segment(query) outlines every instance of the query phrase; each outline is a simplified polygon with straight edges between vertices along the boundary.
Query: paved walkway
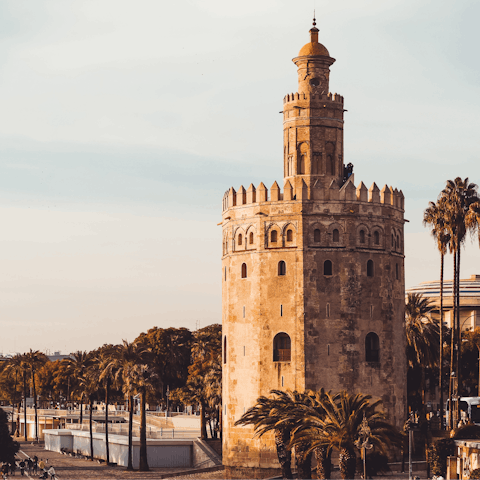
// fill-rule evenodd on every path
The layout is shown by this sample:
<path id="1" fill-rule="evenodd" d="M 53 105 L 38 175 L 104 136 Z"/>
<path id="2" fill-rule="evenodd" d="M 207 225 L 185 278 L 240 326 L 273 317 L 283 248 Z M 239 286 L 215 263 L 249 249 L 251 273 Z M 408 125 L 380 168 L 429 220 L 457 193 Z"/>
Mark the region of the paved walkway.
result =
<path id="1" fill-rule="evenodd" d="M 125 467 L 115 466 L 107 466 L 94 461 L 85 460 L 72 457 L 55 452 L 45 450 L 43 444 L 33 445 L 29 442 L 20 442 L 20 450 L 17 455 L 20 459 L 24 459 L 28 457 L 32 458 L 36 455 L 39 459 L 47 460 L 48 468 L 53 465 L 58 480 L 81 479 L 146 479 L 165 478 L 165 474 L 173 474 L 176 472 L 184 472 L 186 468 L 154 468 L 149 472 L 127 471 Z M 38 479 L 38 476 L 32 476 L 25 475 L 26 478 L 34 479 Z M 20 473 L 18 467 L 15 477 L 20 478 Z"/>

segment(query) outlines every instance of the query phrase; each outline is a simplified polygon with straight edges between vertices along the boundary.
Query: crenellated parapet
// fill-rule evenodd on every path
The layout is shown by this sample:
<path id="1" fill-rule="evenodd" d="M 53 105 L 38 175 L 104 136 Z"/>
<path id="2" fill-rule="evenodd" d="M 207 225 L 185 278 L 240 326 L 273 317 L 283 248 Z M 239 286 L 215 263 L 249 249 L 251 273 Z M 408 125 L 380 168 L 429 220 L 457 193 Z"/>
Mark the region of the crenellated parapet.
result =
<path id="1" fill-rule="evenodd" d="M 224 193 L 222 204 L 222 213 L 231 208 L 264 203 L 299 202 L 305 202 L 316 203 L 316 200 L 311 200 L 307 186 L 303 181 L 301 187 L 294 188 L 289 180 L 285 183 L 283 193 L 275 180 L 269 191 L 262 182 L 257 188 L 251 183 L 246 191 L 242 184 L 237 191 L 232 187 Z M 366 204 L 376 204 L 390 207 L 403 212 L 404 210 L 404 196 L 402 191 L 386 185 L 380 190 L 374 181 L 369 189 L 361 182 L 356 188 L 352 180 L 349 179 L 346 183 L 339 188 L 336 182 L 332 182 L 324 196 L 324 200 L 320 203 L 335 201 L 344 202 L 358 202 Z"/>
<path id="2" fill-rule="evenodd" d="M 343 105 L 344 101 L 344 97 L 336 93 L 320 94 L 296 93 L 292 93 L 285 96 L 283 101 L 284 105 L 293 102 L 303 101 L 310 102 L 318 101 L 321 102 L 330 102 L 337 103 Z"/>

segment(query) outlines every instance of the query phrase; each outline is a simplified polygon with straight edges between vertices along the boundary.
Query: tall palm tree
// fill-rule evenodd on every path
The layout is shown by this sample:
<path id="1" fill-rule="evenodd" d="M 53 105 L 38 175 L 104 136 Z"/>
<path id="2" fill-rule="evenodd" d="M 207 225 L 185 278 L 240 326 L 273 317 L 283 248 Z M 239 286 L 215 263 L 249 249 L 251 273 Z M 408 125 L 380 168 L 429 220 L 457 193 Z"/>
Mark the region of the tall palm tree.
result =
<path id="1" fill-rule="evenodd" d="M 77 393 L 80 405 L 80 419 L 79 417 L 80 428 L 82 428 L 83 422 L 83 401 L 84 395 L 83 390 L 79 383 L 79 379 L 83 377 L 88 367 L 88 364 L 90 360 L 89 355 L 86 351 L 78 351 L 73 353 L 71 357 L 63 360 L 67 367 L 67 370 L 70 374 L 71 381 L 70 390 Z"/>
<path id="2" fill-rule="evenodd" d="M 439 353 L 439 327 L 438 322 L 429 316 L 434 307 L 431 301 L 420 294 L 410 293 L 407 296 L 405 310 L 405 329 L 407 341 L 407 358 L 410 367 L 420 366 L 421 370 L 422 414 L 424 413 L 425 401 L 425 367 L 433 368 L 437 365 Z"/>
<path id="3" fill-rule="evenodd" d="M 14 379 L 14 386 L 12 398 L 12 420 L 11 418 L 12 426 L 12 436 L 16 431 L 18 434 L 18 425 L 14 429 L 14 410 L 16 402 L 17 387 L 19 372 L 22 376 L 22 356 L 19 354 L 17 354 L 8 360 L 3 372 L 7 375 L 11 375 Z M 18 407 L 18 416 L 20 412 L 20 401 Z"/>
<path id="4" fill-rule="evenodd" d="M 129 400 L 130 413 L 129 418 L 129 440 L 128 465 L 127 469 L 133 470 L 132 451 L 132 445 L 133 435 L 132 431 L 133 419 L 133 397 L 134 393 L 140 394 L 141 402 L 140 437 L 140 446 L 139 471 L 149 471 L 147 456 L 146 425 L 146 396 L 147 392 L 152 386 L 152 380 L 155 374 L 149 364 L 151 360 L 151 351 L 141 341 L 130 343 L 123 339 L 123 344 L 116 347 L 113 353 L 112 368 L 116 368 L 115 381 L 117 385 L 121 383 L 123 391 L 128 396 Z"/>
<path id="5" fill-rule="evenodd" d="M 42 352 L 38 351 L 33 351 L 31 348 L 30 351 L 25 354 L 25 363 L 30 367 L 30 371 L 33 390 L 33 395 L 35 418 L 35 434 L 36 442 L 38 442 L 38 409 L 37 405 L 36 384 L 36 370 L 47 362 L 47 358 Z"/>
<path id="6" fill-rule="evenodd" d="M 90 444 L 90 460 L 94 461 L 93 432 L 93 403 L 98 391 L 99 373 L 97 366 L 94 361 L 93 352 L 90 352 L 85 360 L 85 368 L 82 373 L 82 374 L 78 379 L 79 387 L 82 391 L 82 395 L 89 401 L 89 422 Z"/>
<path id="7" fill-rule="evenodd" d="M 450 238 L 446 225 L 446 209 L 445 200 L 442 198 L 435 203 L 430 201 L 428 207 L 425 211 L 423 221 L 424 225 L 430 225 L 432 229 L 432 235 L 436 241 L 441 260 L 440 265 L 440 301 L 439 346 L 439 395 L 441 427 L 443 429 L 443 418 L 444 414 L 443 409 L 443 355 L 444 335 L 443 328 L 444 322 L 443 299 L 444 277 L 444 257 L 447 252 L 447 248 Z"/>
<path id="8" fill-rule="evenodd" d="M 106 453 L 106 458 L 107 466 L 110 462 L 109 437 L 109 400 L 111 380 L 114 378 L 114 363 L 112 363 L 113 353 L 114 355 L 114 349 L 113 345 L 105 345 L 100 348 L 95 357 L 95 360 L 99 369 L 99 381 L 103 384 L 105 392 L 105 431 Z"/>
<path id="9" fill-rule="evenodd" d="M 29 366 L 27 360 L 26 354 L 25 353 L 21 355 L 20 364 L 22 372 L 23 386 L 24 410 L 24 439 L 26 442 L 28 438 L 27 425 L 27 386 L 28 370 Z"/>
<path id="10" fill-rule="evenodd" d="M 390 444 L 401 444 L 401 435 L 395 427 L 386 422 L 386 415 L 377 409 L 381 404 L 381 400 L 371 403 L 371 396 L 360 394 L 352 395 L 343 390 L 338 394 L 325 393 L 321 398 L 323 410 L 313 410 L 307 415 L 302 415 L 298 420 L 299 425 L 294 432 L 291 445 L 304 444 L 309 445 L 305 453 L 311 452 L 318 448 L 335 449 L 339 451 L 339 463 L 342 479 L 354 479 L 356 464 L 355 446 L 360 434 L 361 424 L 365 417 L 371 430 L 369 442 L 382 453 L 387 454 Z"/>
<path id="11" fill-rule="evenodd" d="M 461 335 L 460 328 L 460 294 L 459 289 L 460 281 L 461 247 L 464 242 L 469 226 L 467 220 L 471 205 L 479 202 L 479 198 L 476 184 L 470 183 L 468 177 L 464 179 L 458 177 L 453 180 L 448 180 L 445 187 L 442 191 L 440 197 L 444 199 L 446 207 L 446 226 L 450 235 L 449 248 L 454 258 L 454 302 L 453 306 L 454 320 L 452 326 L 452 336 L 455 348 L 452 348 L 452 360 L 454 360 L 457 383 L 457 395 L 461 396 L 460 361 L 460 339 Z M 457 401 L 456 410 L 456 419 L 459 415 L 460 405 Z M 450 415 L 450 423 L 452 423 L 453 415 Z M 453 356 L 456 351 L 456 358 Z M 453 371 L 453 361 L 451 367 Z"/>

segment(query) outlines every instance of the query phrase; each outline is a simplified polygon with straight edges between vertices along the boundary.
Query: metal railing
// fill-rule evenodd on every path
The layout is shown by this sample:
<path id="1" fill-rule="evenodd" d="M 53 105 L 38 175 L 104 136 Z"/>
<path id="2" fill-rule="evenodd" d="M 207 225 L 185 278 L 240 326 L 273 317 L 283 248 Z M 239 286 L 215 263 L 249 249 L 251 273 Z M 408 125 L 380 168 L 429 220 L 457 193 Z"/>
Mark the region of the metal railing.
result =
<path id="1" fill-rule="evenodd" d="M 182 430 L 171 428 L 160 428 L 158 429 L 147 426 L 146 433 L 148 438 L 154 439 L 171 438 L 196 438 L 200 436 L 200 430 Z M 122 424 L 114 424 L 108 426 L 109 434 L 116 435 L 128 435 L 129 431 L 128 425 Z M 89 432 L 89 424 L 67 424 L 67 429 L 72 430 L 85 431 Z M 105 433 L 105 424 L 93 424 L 92 429 L 94 433 Z M 140 437 L 140 428 L 135 424 L 132 429 L 133 435 L 135 437 Z"/>

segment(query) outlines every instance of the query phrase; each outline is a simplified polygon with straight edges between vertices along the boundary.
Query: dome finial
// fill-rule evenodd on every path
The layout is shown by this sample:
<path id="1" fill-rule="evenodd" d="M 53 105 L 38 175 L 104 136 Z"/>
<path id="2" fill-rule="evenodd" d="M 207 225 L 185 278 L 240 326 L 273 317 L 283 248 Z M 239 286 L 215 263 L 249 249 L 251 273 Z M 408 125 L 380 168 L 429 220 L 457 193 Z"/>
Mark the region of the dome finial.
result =
<path id="1" fill-rule="evenodd" d="M 314 10 L 313 25 L 313 27 L 316 27 L 316 21 L 315 8 Z"/>

